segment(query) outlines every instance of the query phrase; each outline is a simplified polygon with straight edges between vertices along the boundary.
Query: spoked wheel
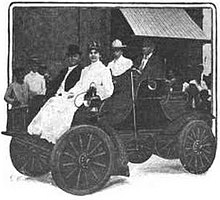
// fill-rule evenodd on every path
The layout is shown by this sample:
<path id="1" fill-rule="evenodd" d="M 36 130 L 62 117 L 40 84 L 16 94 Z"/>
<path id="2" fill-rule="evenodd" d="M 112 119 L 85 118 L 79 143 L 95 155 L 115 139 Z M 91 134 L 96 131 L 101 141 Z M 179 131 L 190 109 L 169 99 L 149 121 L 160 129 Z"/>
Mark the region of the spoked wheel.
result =
<path id="1" fill-rule="evenodd" d="M 51 159 L 52 167 L 52 176 L 58 187 L 69 193 L 80 195 L 85 195 L 96 191 L 103 187 L 105 183 L 109 180 L 112 171 L 113 163 L 113 145 L 108 135 L 101 129 L 97 127 L 88 125 L 82 125 L 80 126 L 74 127 L 67 131 L 58 141 L 53 150 Z"/>
<path id="2" fill-rule="evenodd" d="M 178 137 L 175 135 L 157 135 L 155 138 L 155 143 L 156 151 L 155 153 L 159 156 L 166 159 L 175 159 L 179 158 L 178 141 Z"/>
<path id="3" fill-rule="evenodd" d="M 136 140 L 134 139 L 130 141 L 126 144 L 126 149 L 128 156 L 129 161 L 132 163 L 142 163 L 149 159 L 151 156 L 153 151 L 154 145 L 154 141 L 152 137 L 149 137 L 143 140 L 139 139 Z"/>
<path id="4" fill-rule="evenodd" d="M 215 157 L 216 149 L 216 141 L 211 129 L 204 121 L 199 120 L 196 120 L 189 122 L 183 129 L 180 136 L 180 160 L 185 169 L 191 173 L 196 174 L 200 174 L 205 172 L 209 169 L 213 162 Z"/>
<path id="5" fill-rule="evenodd" d="M 37 177 L 45 174 L 49 172 L 50 168 L 49 164 L 51 151 L 52 151 L 53 145 L 45 140 L 43 140 L 37 137 L 29 135 L 23 135 L 25 136 L 13 137 L 10 144 L 10 156 L 13 164 L 17 171 L 23 174 L 28 176 Z"/>

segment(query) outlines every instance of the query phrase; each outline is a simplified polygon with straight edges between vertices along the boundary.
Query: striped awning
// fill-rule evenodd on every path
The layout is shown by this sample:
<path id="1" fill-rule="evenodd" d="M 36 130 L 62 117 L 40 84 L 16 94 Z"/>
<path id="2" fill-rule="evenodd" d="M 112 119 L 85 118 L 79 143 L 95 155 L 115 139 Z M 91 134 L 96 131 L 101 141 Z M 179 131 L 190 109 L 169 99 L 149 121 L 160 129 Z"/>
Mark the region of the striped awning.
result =
<path id="1" fill-rule="evenodd" d="M 127 21 L 136 36 L 142 36 L 156 37 L 171 38 L 192 39 L 199 40 L 211 40 L 205 34 L 202 30 L 191 18 L 184 9 L 180 8 L 120 8 L 120 9 Z"/>

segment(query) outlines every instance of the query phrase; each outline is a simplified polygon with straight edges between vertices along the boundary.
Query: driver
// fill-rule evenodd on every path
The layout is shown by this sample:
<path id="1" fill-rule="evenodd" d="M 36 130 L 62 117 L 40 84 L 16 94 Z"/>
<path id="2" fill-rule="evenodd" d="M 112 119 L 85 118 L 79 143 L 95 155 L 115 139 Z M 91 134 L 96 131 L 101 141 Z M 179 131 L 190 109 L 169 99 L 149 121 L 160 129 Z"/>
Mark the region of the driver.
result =
<path id="1" fill-rule="evenodd" d="M 142 45 L 142 54 L 138 56 L 134 59 L 134 67 L 140 70 L 142 73 L 141 80 L 146 79 L 150 80 L 161 79 L 165 78 L 165 70 L 163 69 L 163 65 L 161 60 L 157 54 L 156 49 L 156 43 L 151 39 L 145 39 Z"/>

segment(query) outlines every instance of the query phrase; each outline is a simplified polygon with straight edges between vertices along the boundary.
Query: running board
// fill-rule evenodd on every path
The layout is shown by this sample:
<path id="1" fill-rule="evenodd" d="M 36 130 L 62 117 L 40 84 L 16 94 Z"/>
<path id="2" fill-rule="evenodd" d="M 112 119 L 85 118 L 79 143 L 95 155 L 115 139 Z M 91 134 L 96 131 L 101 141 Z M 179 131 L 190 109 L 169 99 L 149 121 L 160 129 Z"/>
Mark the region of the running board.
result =
<path id="1" fill-rule="evenodd" d="M 16 131 L 18 132 L 14 131 L 3 131 L 0 133 L 7 136 L 18 137 L 16 136 L 21 136 L 27 134 L 27 132 L 25 131 Z"/>

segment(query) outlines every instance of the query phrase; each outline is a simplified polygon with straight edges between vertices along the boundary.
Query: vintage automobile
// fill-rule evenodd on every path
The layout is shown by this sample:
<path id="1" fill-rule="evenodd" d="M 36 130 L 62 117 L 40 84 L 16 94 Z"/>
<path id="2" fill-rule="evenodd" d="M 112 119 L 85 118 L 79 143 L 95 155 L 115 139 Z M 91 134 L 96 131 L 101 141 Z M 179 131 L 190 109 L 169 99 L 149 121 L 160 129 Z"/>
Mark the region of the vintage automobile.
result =
<path id="1" fill-rule="evenodd" d="M 74 125 L 60 137 L 55 145 L 37 136 L 30 135 L 26 132 L 27 124 L 28 108 L 24 107 L 18 109 L 10 110 L 11 128 L 2 133 L 6 135 L 12 136 L 10 147 L 10 154 L 12 162 L 17 171 L 25 175 L 34 177 L 43 175 L 51 171 L 54 180 L 58 187 L 67 192 L 77 195 L 84 195 L 92 193 L 102 188 L 112 175 L 118 175 L 113 171 L 117 166 L 116 160 L 122 155 L 127 156 L 129 161 L 133 163 L 142 163 L 146 161 L 154 154 L 167 159 L 180 159 L 183 166 L 188 172 L 195 174 L 200 174 L 206 172 L 210 167 L 214 160 L 216 152 L 216 137 L 212 132 L 212 121 L 213 117 L 211 113 L 203 112 L 192 108 L 188 109 L 188 97 L 186 93 L 177 91 L 172 91 L 168 88 L 165 79 L 150 80 L 144 79 L 138 82 L 135 74 L 135 70 L 131 70 L 130 75 L 130 81 L 131 99 L 124 99 L 127 107 L 116 114 L 111 118 L 106 118 L 105 123 L 101 123 L 108 113 L 105 100 L 99 109 L 94 111 L 97 99 L 95 92 L 92 96 L 91 111 L 90 122 Z M 119 146 L 124 145 L 126 150 L 124 153 Z"/>

